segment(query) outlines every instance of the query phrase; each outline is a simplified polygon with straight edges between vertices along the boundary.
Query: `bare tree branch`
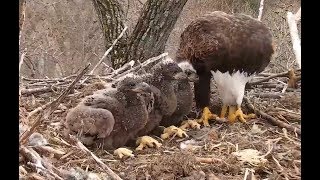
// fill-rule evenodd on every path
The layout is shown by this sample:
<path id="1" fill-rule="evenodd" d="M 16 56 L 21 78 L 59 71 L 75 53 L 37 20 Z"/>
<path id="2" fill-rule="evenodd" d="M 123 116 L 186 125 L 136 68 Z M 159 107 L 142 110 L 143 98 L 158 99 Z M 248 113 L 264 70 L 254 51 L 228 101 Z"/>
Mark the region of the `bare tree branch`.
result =
<path id="1" fill-rule="evenodd" d="M 259 11 L 258 20 L 261 21 L 263 12 L 264 4 L 264 0 L 261 0 L 260 3 Z"/>
<path id="2" fill-rule="evenodd" d="M 109 54 L 118 41 L 124 34 L 125 32 L 128 28 L 126 25 L 125 28 L 124 28 L 119 36 L 113 43 L 109 48 L 104 54 L 103 56 L 99 61 L 90 72 L 89 75 L 92 75 L 94 72 L 99 66 L 103 61 L 105 57 Z M 82 83 L 86 80 L 86 78 L 83 82 L 82 80 Z"/>
<path id="3" fill-rule="evenodd" d="M 291 12 L 287 12 L 287 21 L 289 26 L 292 43 L 293 49 L 296 57 L 296 61 L 299 66 L 300 69 L 301 67 L 301 44 L 298 31 L 297 25 L 297 21 L 299 21 L 301 17 L 301 6 L 300 8 L 296 14 L 294 14 Z"/>

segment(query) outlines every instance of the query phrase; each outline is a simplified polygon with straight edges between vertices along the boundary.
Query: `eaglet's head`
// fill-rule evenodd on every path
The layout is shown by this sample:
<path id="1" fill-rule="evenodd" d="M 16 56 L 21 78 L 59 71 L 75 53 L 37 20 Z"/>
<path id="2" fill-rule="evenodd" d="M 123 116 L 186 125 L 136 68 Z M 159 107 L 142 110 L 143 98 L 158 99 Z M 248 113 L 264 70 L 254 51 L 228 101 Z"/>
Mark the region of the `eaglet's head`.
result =
<path id="1" fill-rule="evenodd" d="M 115 86 L 118 90 L 119 91 L 126 93 L 150 93 L 151 91 L 150 85 L 143 81 L 143 80 L 140 76 L 136 75 L 130 73 L 121 78 L 114 84 Z"/>
<path id="2" fill-rule="evenodd" d="M 164 60 L 155 65 L 153 69 L 154 69 L 155 75 L 158 75 L 162 77 L 166 80 L 175 80 L 186 79 L 187 77 L 187 76 L 178 65 L 178 64 L 169 57 L 166 57 Z"/>
<path id="3" fill-rule="evenodd" d="M 193 68 L 192 64 L 191 64 L 187 61 L 181 61 L 183 62 L 179 62 L 178 65 L 187 76 L 189 81 L 195 82 L 193 81 L 198 81 L 199 78 L 197 74 L 195 69 Z"/>

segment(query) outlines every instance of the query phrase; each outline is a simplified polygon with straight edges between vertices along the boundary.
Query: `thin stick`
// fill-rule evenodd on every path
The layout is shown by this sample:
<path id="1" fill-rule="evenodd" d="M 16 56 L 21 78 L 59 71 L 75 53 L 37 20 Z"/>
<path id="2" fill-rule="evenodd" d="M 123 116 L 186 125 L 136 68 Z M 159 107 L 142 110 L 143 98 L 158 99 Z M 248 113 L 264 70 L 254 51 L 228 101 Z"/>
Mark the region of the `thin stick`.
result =
<path id="1" fill-rule="evenodd" d="M 264 0 L 261 0 L 260 3 L 259 11 L 258 20 L 261 21 L 262 17 L 263 10 L 264 6 Z"/>
<path id="2" fill-rule="evenodd" d="M 255 112 L 255 114 L 257 114 L 259 115 L 270 122 L 271 124 L 276 125 L 282 128 L 285 128 L 293 132 L 297 132 L 300 136 L 301 135 L 301 131 L 300 129 L 283 122 L 278 120 L 267 114 L 261 111 L 254 108 L 254 107 L 246 97 L 243 98 L 243 99 L 247 104 L 249 109 Z"/>
<path id="3" fill-rule="evenodd" d="M 24 1 L 19 1 L 19 5 L 20 7 L 18 8 L 21 8 L 21 12 L 18 13 L 20 13 L 19 16 L 19 45 L 20 47 L 21 38 L 21 34 L 23 33 L 21 33 L 23 29 L 25 20 L 26 8 L 26 0 L 22 0 Z M 23 3 L 20 3 L 21 2 Z M 20 9 L 19 10 L 20 12 Z"/>
<path id="4" fill-rule="evenodd" d="M 27 52 L 23 52 L 25 53 L 22 53 L 19 64 L 19 76 L 20 74 L 21 67 L 24 61 L 24 58 Z"/>
<path id="5" fill-rule="evenodd" d="M 43 113 L 42 113 L 40 114 L 39 114 L 37 118 L 35 120 L 32 126 L 28 131 L 28 129 L 22 133 L 19 139 L 19 143 L 20 145 L 24 145 L 25 144 L 27 139 L 33 134 L 34 131 L 35 133 L 36 126 L 37 128 L 40 124 L 42 116 L 43 118 Z M 29 120 L 28 118 L 27 120 Z"/>
<path id="6" fill-rule="evenodd" d="M 282 98 L 283 95 L 281 93 L 273 92 L 271 93 L 254 93 L 250 94 L 250 95 L 261 98 L 269 98 L 278 99 Z"/>
<path id="7" fill-rule="evenodd" d="M 93 158 L 101 168 L 105 170 L 105 172 L 113 178 L 113 179 L 118 180 L 123 180 L 115 173 L 105 164 L 94 154 L 83 145 L 78 139 L 71 135 L 69 136 L 70 138 L 73 142 L 75 144 L 83 151 L 87 153 L 87 154 L 92 156 Z"/>
<path id="8" fill-rule="evenodd" d="M 256 81 L 248 83 L 250 85 L 255 85 L 259 84 L 263 82 L 265 82 L 271 79 L 278 77 L 288 77 L 288 72 L 281 72 L 283 73 L 275 74 L 270 76 Z"/>
<path id="9" fill-rule="evenodd" d="M 142 63 L 141 64 L 141 65 L 136 66 L 129 70 L 122 73 L 115 77 L 115 79 L 119 79 L 118 78 L 127 74 L 135 71 L 150 64 L 158 61 L 163 58 L 167 56 L 169 54 L 166 52 L 159 55 L 160 56 L 153 57 L 147 60 Z"/>
<path id="10" fill-rule="evenodd" d="M 44 118 L 46 119 L 49 115 L 51 115 L 58 106 L 61 101 L 66 97 L 67 97 L 67 96 L 74 87 L 75 85 L 88 70 L 91 64 L 90 62 L 79 74 L 69 86 L 66 90 L 62 92 L 62 93 L 57 99 L 53 101 L 49 107 L 49 110 L 47 114 L 46 114 Z"/>
<path id="11" fill-rule="evenodd" d="M 105 57 L 109 54 L 118 41 L 124 34 L 128 27 L 126 26 L 125 26 L 118 38 L 117 38 L 105 53 L 101 59 L 100 60 L 91 71 L 89 74 L 92 75 L 94 72 L 103 61 Z"/>
<path id="12" fill-rule="evenodd" d="M 112 78 L 118 75 L 123 73 L 134 66 L 135 62 L 134 60 L 131 61 L 125 64 L 121 67 L 118 69 L 114 70 L 110 78 Z"/>
<path id="13" fill-rule="evenodd" d="M 301 44 L 298 32 L 297 23 L 298 19 L 299 21 L 301 17 L 301 6 L 300 8 L 297 13 L 297 14 L 294 15 L 292 12 L 287 12 L 287 20 L 289 27 L 292 43 L 293 49 L 296 57 L 296 61 L 299 66 L 300 69 L 301 67 Z"/>
<path id="14" fill-rule="evenodd" d="M 42 88 L 27 89 L 22 89 L 21 91 L 21 95 L 26 96 L 28 96 L 34 94 L 40 93 L 42 93 L 40 94 L 49 92 L 53 91 L 54 88 L 57 88 L 55 87 L 40 87 Z"/>

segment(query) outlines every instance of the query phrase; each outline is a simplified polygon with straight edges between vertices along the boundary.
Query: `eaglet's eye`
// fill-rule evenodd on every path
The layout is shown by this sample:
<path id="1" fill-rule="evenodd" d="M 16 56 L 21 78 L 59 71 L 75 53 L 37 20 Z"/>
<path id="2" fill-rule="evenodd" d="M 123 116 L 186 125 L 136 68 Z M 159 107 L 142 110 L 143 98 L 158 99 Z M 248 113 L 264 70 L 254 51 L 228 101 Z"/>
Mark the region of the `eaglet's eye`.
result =
<path id="1" fill-rule="evenodd" d="M 135 85 L 135 83 L 129 83 L 130 88 L 131 87 L 134 87 Z"/>

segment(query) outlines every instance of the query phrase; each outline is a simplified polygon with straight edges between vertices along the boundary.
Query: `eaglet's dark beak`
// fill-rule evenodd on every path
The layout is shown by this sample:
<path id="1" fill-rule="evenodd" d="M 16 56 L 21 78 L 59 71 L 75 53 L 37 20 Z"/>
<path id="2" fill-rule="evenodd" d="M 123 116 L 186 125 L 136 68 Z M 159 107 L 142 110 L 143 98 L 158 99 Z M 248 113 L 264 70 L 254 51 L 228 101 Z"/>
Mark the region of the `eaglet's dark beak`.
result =
<path id="1" fill-rule="evenodd" d="M 151 88 L 150 85 L 144 82 L 137 84 L 135 88 L 132 89 L 133 92 L 142 93 L 149 93 L 151 92 Z"/>
<path id="2" fill-rule="evenodd" d="M 199 76 L 195 73 L 193 73 L 188 76 L 188 80 L 192 82 L 197 82 L 199 80 Z"/>
<path id="3" fill-rule="evenodd" d="M 180 72 L 174 75 L 174 77 L 175 80 L 181 80 L 186 79 L 189 77 L 185 74 L 187 73 L 181 72 Z"/>

